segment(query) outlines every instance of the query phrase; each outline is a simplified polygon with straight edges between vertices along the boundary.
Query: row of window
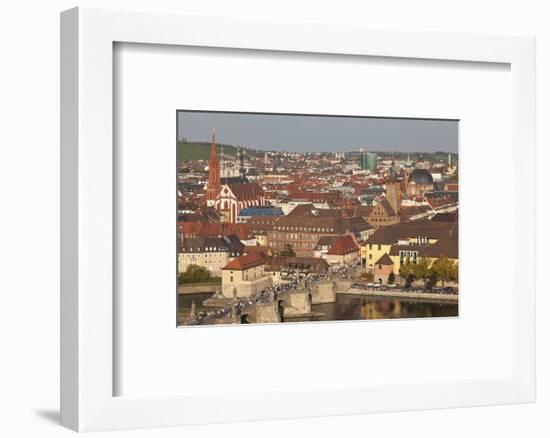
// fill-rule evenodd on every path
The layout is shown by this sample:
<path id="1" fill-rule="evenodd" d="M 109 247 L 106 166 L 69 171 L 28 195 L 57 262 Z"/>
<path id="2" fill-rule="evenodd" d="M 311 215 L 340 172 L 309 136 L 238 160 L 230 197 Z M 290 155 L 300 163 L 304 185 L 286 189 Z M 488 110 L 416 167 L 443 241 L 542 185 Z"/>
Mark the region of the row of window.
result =
<path id="1" fill-rule="evenodd" d="M 418 254 L 418 251 L 409 251 L 401 250 L 403 251 L 399 251 L 400 263 L 403 263 L 404 261 L 409 262 L 416 263 Z"/>
<path id="2" fill-rule="evenodd" d="M 294 249 L 317 249 L 316 247 L 316 243 L 318 239 L 315 239 L 315 242 L 312 243 L 299 241 L 295 241 L 291 239 L 290 239 L 278 241 L 273 241 L 269 244 L 274 248 L 284 248 L 291 240 L 291 244 Z"/>
<path id="3" fill-rule="evenodd" d="M 207 260 L 204 260 L 203 264 L 216 264 L 218 266 L 223 266 L 221 265 L 220 265 L 220 261 L 218 260 L 211 260 L 205 259 Z"/>
<path id="4" fill-rule="evenodd" d="M 316 232 L 334 232 L 334 228 L 316 227 L 285 227 L 277 226 L 273 228 L 278 231 L 297 231 Z"/>
<path id="5" fill-rule="evenodd" d="M 389 221 L 391 219 L 388 217 L 384 217 L 376 218 L 370 217 L 369 220 L 371 222 L 375 222 L 384 223 Z"/>
<path id="6" fill-rule="evenodd" d="M 317 242 L 319 238 L 319 236 L 315 234 L 283 234 L 276 237 L 291 240 L 313 240 Z"/>
<path id="7" fill-rule="evenodd" d="M 199 247 L 193 248 L 195 247 L 190 247 L 185 250 L 185 252 L 214 252 L 227 251 L 227 248 L 210 247 L 206 247 L 202 248 L 203 247 Z"/>
<path id="8" fill-rule="evenodd" d="M 234 252 L 228 253 L 224 252 L 208 253 L 199 252 L 197 253 L 191 253 L 193 254 L 183 253 L 183 254 L 186 258 L 190 258 L 193 259 L 203 257 L 212 257 L 217 256 L 221 257 L 225 255 L 227 255 L 231 257 L 236 257 L 242 254 Z"/>

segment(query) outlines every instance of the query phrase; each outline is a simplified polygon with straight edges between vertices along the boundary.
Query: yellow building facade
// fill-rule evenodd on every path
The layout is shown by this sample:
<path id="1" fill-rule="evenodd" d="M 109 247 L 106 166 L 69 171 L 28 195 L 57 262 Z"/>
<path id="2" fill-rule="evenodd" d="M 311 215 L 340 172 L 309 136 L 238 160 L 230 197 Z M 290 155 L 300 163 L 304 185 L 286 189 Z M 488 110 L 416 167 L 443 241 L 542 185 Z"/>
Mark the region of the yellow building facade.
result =
<path id="1" fill-rule="evenodd" d="M 375 264 L 384 254 L 388 254 L 393 263 L 393 272 L 397 277 L 402 264 L 407 262 L 416 263 L 419 258 L 423 257 L 430 261 L 430 265 L 440 257 L 446 257 L 453 261 L 458 263 L 458 223 L 435 223 L 428 220 L 423 220 L 416 222 L 402 223 L 378 229 L 361 247 L 361 257 L 365 262 L 366 272 L 372 272 Z"/>
<path id="2" fill-rule="evenodd" d="M 361 258 L 366 261 L 366 267 L 369 272 L 374 268 L 374 263 L 378 260 L 385 254 L 389 254 L 392 244 L 382 244 L 368 243 L 368 241 L 361 246 Z"/>

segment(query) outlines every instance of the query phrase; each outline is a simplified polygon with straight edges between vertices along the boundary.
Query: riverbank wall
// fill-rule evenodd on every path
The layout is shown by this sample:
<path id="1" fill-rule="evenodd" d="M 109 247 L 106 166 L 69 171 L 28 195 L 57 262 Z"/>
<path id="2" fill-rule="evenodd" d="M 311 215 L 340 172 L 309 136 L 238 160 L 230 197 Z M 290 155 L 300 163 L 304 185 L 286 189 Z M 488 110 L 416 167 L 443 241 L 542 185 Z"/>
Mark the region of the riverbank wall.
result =
<path id="1" fill-rule="evenodd" d="M 399 290 L 392 290 L 392 291 L 369 289 L 351 288 L 344 292 L 337 290 L 337 293 L 362 296 L 381 297 L 394 298 L 431 300 L 442 301 L 458 302 L 460 296 L 452 294 L 444 294 L 420 292 L 415 292 Z"/>
<path id="2" fill-rule="evenodd" d="M 201 283 L 181 285 L 178 286 L 178 294 L 182 295 L 197 294 L 201 294 L 214 293 L 221 292 L 222 286 L 221 282 L 219 283 Z"/>

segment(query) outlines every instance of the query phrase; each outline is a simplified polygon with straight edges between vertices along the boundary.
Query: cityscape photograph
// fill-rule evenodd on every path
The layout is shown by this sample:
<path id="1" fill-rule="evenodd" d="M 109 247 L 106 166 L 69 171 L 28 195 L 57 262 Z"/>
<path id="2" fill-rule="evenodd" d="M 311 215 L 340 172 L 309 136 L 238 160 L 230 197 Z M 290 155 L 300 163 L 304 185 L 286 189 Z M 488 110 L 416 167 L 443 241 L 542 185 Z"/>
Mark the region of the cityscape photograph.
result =
<path id="1" fill-rule="evenodd" d="M 366 320 L 382 319 L 455 317 L 459 316 L 459 169 L 458 142 L 459 122 L 455 120 L 195 111 L 177 111 L 177 272 L 178 326 Z"/>

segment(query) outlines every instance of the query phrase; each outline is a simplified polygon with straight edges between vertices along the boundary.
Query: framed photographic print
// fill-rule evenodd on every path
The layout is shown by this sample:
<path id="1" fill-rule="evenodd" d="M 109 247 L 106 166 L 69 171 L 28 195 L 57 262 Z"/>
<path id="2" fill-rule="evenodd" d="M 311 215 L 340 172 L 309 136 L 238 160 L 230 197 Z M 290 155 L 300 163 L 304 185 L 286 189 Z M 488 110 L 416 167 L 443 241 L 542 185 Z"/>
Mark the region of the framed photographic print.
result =
<path id="1" fill-rule="evenodd" d="M 236 324 L 458 316 L 458 121 L 306 115 L 180 111 L 177 115 L 178 135 L 178 325 Z M 363 148 L 361 141 L 369 141 L 376 145 Z M 210 143 L 208 126 L 213 126 Z"/>
<path id="2" fill-rule="evenodd" d="M 61 14 L 61 208 L 62 424 L 75 430 L 102 430 L 530 402 L 535 399 L 534 172 L 534 41 L 533 37 L 383 29 L 327 23 L 280 21 L 75 8 Z M 511 199 L 521 200 L 522 208 L 495 215 L 495 205 L 508 206 Z"/>

